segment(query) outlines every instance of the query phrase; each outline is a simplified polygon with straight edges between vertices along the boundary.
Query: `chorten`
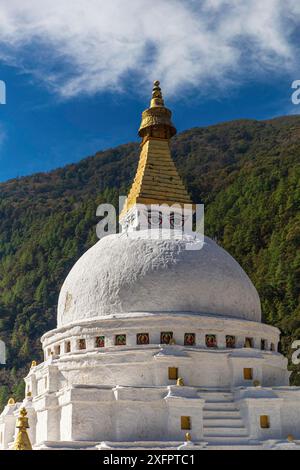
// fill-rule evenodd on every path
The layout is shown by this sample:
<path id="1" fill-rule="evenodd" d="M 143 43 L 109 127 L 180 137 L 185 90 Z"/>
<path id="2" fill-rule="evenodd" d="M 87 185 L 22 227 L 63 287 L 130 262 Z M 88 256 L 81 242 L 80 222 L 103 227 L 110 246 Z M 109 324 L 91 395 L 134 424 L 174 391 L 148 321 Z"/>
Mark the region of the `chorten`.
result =
<path id="1" fill-rule="evenodd" d="M 179 176 L 171 157 L 170 140 L 176 131 L 171 119 L 171 112 L 165 107 L 159 83 L 155 81 L 150 107 L 143 112 L 139 134 L 142 140 L 140 159 L 135 179 L 120 217 L 123 232 L 104 236 L 77 261 L 66 278 L 59 295 L 56 328 L 44 334 L 41 340 L 44 353 L 44 361 L 38 365 L 34 360 L 26 378 L 26 397 L 22 403 L 9 402 L 0 416 L 1 449 L 13 448 L 20 409 L 27 408 L 30 440 L 34 449 L 209 449 L 300 448 L 300 387 L 288 387 L 287 360 L 277 350 L 280 333 L 278 329 L 261 323 L 260 299 L 254 285 L 239 264 L 223 249 L 207 236 L 198 244 L 199 235 L 193 232 L 191 222 L 195 207 Z"/>

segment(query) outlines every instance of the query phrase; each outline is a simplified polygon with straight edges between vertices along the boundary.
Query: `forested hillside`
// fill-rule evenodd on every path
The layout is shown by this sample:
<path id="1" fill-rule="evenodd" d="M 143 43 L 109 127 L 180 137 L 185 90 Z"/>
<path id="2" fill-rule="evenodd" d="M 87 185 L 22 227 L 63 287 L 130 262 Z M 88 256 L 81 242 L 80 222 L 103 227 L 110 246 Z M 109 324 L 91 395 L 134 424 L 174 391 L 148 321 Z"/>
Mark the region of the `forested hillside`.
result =
<path id="1" fill-rule="evenodd" d="M 178 168 L 195 202 L 205 202 L 205 218 L 206 234 L 213 237 L 238 260 L 254 282 L 261 296 L 264 321 L 279 327 L 283 333 L 281 344 L 283 353 L 290 355 L 291 339 L 300 338 L 300 139 L 300 116 L 290 116 L 262 122 L 249 120 L 236 121 L 203 128 L 195 128 L 182 133 L 173 139 L 172 152 Z M 94 213 L 99 202 L 117 202 L 119 194 L 126 194 L 135 172 L 139 150 L 138 144 L 132 143 L 96 154 L 77 163 L 49 173 L 41 173 L 0 184 L 0 338 L 6 342 L 8 349 L 7 367 L 0 366 L 0 408 L 12 393 L 19 400 L 24 394 L 22 377 L 26 374 L 32 359 L 42 360 L 39 336 L 56 325 L 56 306 L 60 287 L 70 268 L 82 253 L 96 241 L 95 227 L 97 220 Z M 300 384 L 300 377 L 293 365 L 292 383 Z"/>

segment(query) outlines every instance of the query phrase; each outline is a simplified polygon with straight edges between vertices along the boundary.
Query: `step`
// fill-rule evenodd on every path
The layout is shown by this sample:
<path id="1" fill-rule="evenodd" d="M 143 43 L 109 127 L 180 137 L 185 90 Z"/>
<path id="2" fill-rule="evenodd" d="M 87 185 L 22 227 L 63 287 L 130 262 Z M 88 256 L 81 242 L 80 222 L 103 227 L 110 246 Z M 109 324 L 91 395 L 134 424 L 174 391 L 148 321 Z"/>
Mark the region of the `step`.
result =
<path id="1" fill-rule="evenodd" d="M 203 439 L 207 440 L 209 444 L 214 443 L 214 444 L 219 443 L 220 445 L 225 444 L 230 445 L 230 444 L 234 445 L 243 444 L 249 445 L 249 437 L 239 436 L 222 436 L 218 435 L 212 436 L 205 435 L 204 434 Z"/>
<path id="2" fill-rule="evenodd" d="M 203 424 L 204 428 L 219 427 L 233 427 L 242 428 L 243 426 L 243 420 L 239 417 L 235 417 L 237 418 L 203 418 Z"/>
<path id="3" fill-rule="evenodd" d="M 203 417 L 204 419 L 208 418 L 212 418 L 216 419 L 220 418 L 230 418 L 228 419 L 240 418 L 240 414 L 239 410 L 235 409 L 236 410 L 225 410 L 219 409 L 217 410 L 213 409 L 209 410 L 205 409 L 203 411 Z"/>
<path id="4" fill-rule="evenodd" d="M 205 398 L 205 403 L 235 403 L 233 399 L 229 399 L 228 397 L 228 399 L 224 398 L 225 399 L 219 399 Z M 199 397 L 202 398 L 204 397 Z"/>
<path id="5" fill-rule="evenodd" d="M 208 398 L 205 399 L 205 404 L 226 404 L 228 403 L 235 404 L 235 401 L 232 399 L 225 399 L 221 400 L 221 399 L 216 400 Z"/>
<path id="6" fill-rule="evenodd" d="M 201 392 L 198 392 L 198 396 L 210 402 L 233 401 L 233 395 L 230 393 L 219 393 L 209 392 L 205 393 Z"/>
<path id="7" fill-rule="evenodd" d="M 232 395 L 232 391 L 228 388 L 212 387 L 205 387 L 201 388 L 201 387 L 196 390 L 200 393 L 231 393 Z"/>
<path id="8" fill-rule="evenodd" d="M 263 444 L 261 443 L 255 444 L 249 443 L 248 439 L 247 441 L 243 442 L 208 442 L 206 446 L 206 450 L 216 451 L 221 450 L 221 451 L 228 450 L 237 450 L 241 451 L 246 450 L 248 451 L 253 450 L 263 450 Z"/>
<path id="9" fill-rule="evenodd" d="M 237 410 L 236 405 L 233 401 L 231 402 L 208 402 L 206 401 L 204 405 L 204 406 L 203 410 L 206 411 L 210 410 L 210 411 L 214 410 L 216 412 L 220 410 L 221 411 L 235 411 Z"/>
<path id="10" fill-rule="evenodd" d="M 204 438 L 213 437 L 218 437 L 216 436 L 229 438 L 232 437 L 244 437 L 248 435 L 248 432 L 246 428 L 242 427 L 208 427 L 210 428 L 205 427 L 204 426 L 203 431 Z"/>

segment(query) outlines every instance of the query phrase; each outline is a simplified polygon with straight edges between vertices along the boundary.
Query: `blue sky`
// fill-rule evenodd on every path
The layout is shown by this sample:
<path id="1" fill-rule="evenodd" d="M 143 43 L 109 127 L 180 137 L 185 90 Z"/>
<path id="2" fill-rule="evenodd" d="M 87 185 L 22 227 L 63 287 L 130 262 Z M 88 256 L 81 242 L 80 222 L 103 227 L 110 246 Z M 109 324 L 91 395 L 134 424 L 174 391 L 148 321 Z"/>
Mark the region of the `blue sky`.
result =
<path id="1" fill-rule="evenodd" d="M 291 101 L 291 82 L 300 78 L 297 28 L 300 23 L 300 6 L 297 1 L 266 0 L 262 3 L 257 0 L 196 0 L 155 0 L 138 0 L 123 1 L 81 0 L 43 0 L 43 6 L 36 0 L 2 0 L 0 7 L 0 80 L 5 81 L 7 89 L 6 105 L 0 105 L 0 181 L 41 171 L 47 171 L 116 145 L 136 140 L 141 111 L 149 104 L 153 79 L 160 79 L 166 103 L 173 111 L 173 119 L 178 130 L 241 118 L 265 119 L 300 111 Z"/>

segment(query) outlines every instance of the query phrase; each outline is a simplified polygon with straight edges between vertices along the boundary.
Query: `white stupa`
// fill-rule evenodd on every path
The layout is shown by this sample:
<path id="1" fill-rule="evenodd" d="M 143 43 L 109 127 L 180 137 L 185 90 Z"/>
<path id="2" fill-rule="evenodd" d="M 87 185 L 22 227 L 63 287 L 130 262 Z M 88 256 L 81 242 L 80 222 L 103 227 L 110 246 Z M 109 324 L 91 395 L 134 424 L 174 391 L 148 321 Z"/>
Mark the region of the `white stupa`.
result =
<path id="1" fill-rule="evenodd" d="M 121 217 L 123 232 L 102 239 L 82 256 L 71 270 L 62 287 L 59 298 L 57 328 L 43 335 L 44 362 L 38 365 L 34 361 L 26 379 L 26 397 L 23 403 L 9 402 L 0 417 L 1 449 L 12 448 L 16 437 L 16 420 L 22 407 L 26 408 L 29 421 L 29 438 L 34 449 L 174 449 L 185 448 L 233 449 L 298 448 L 300 443 L 300 388 L 290 387 L 286 360 L 278 351 L 279 329 L 261 323 L 260 299 L 255 288 L 239 264 L 211 239 L 205 238 L 201 249 L 187 249 L 187 244 L 197 244 L 200 240 L 184 228 L 194 208 L 171 159 L 169 141 L 176 131 L 171 121 L 171 113 L 164 105 L 159 84 L 155 81 L 150 108 L 144 111 L 139 133 L 142 138 L 140 161 L 135 179 Z M 171 211 L 171 233 L 166 227 L 167 209 L 175 203 L 179 206 Z M 184 204 L 188 207 L 184 218 L 180 212 Z"/>

